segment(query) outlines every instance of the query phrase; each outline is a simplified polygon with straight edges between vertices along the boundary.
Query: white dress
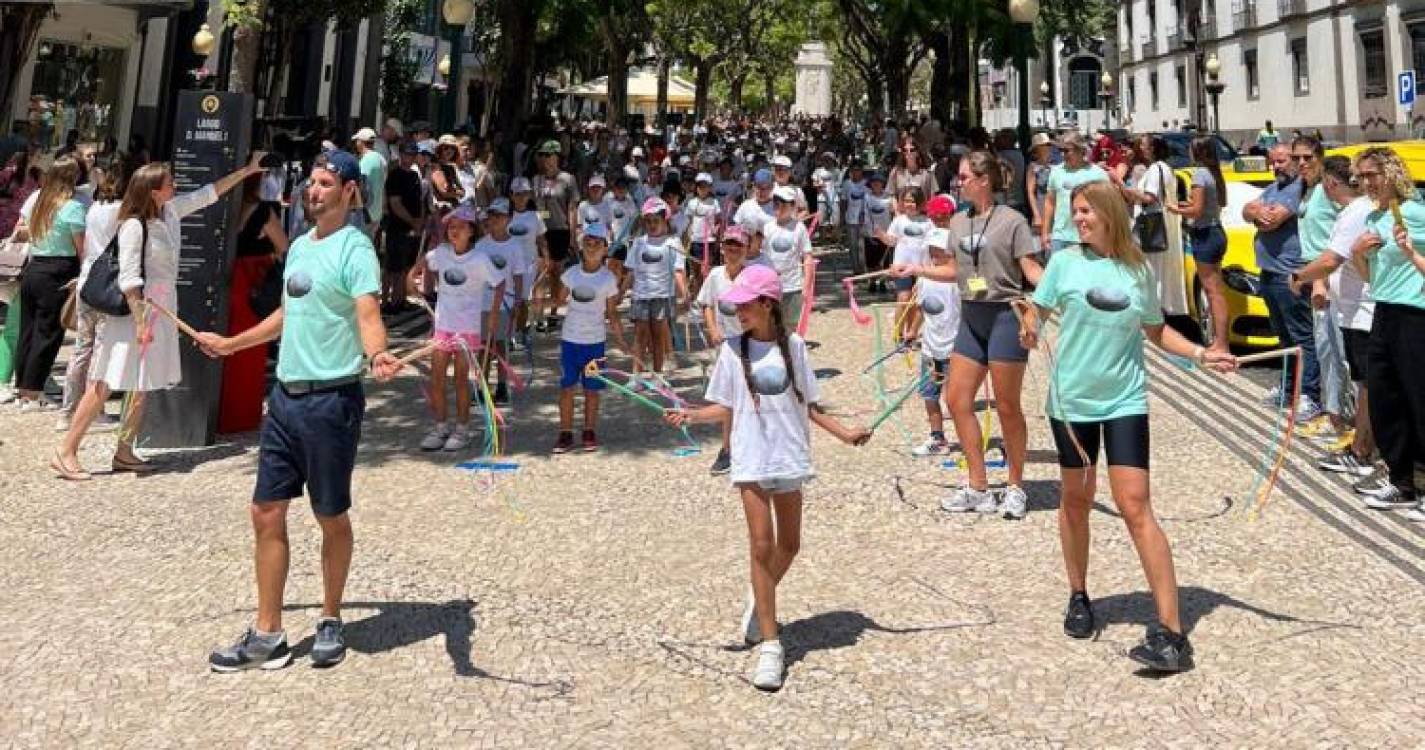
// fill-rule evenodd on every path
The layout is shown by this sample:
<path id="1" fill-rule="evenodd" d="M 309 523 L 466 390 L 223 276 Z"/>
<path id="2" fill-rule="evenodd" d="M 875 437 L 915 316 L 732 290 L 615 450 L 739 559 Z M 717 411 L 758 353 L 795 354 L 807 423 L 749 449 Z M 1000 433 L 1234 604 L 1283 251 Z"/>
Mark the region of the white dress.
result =
<path id="1" fill-rule="evenodd" d="M 119 317 L 105 316 L 99 325 L 94 358 L 89 375 L 91 381 L 104 381 L 111 389 L 121 391 L 151 391 L 171 388 L 181 381 L 179 333 L 171 321 L 160 313 L 150 311 L 149 325 L 153 340 L 145 347 L 137 344 L 136 320 L 133 315 Z M 143 287 L 144 297 L 177 314 L 177 281 L 181 236 L 181 218 L 216 202 L 218 195 L 210 185 L 193 192 L 178 196 L 165 204 L 161 217 L 149 221 L 142 276 L 139 257 L 143 229 L 137 219 L 126 219 L 119 229 L 120 272 L 118 281 L 121 291 Z"/>

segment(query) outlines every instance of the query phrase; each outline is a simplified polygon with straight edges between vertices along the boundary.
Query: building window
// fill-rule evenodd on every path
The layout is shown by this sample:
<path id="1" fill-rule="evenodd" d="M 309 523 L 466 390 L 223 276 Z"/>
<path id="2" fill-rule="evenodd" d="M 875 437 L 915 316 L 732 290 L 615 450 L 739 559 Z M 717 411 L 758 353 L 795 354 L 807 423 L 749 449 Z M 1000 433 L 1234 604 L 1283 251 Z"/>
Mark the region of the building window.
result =
<path id="1" fill-rule="evenodd" d="M 1131 112 L 1135 109 L 1137 100 L 1136 87 L 1136 76 L 1130 76 L 1127 81 L 1128 86 L 1127 93 L 1126 110 Z"/>
<path id="2" fill-rule="evenodd" d="M 1175 83 L 1177 94 L 1177 106 L 1181 108 L 1186 108 L 1187 104 L 1186 70 L 1184 66 L 1179 65 L 1174 68 Z"/>
<path id="3" fill-rule="evenodd" d="M 1156 21 L 1156 0 L 1148 0 L 1146 4 L 1147 12 L 1148 27 L 1147 34 L 1150 41 L 1155 38 L 1157 26 Z"/>
<path id="4" fill-rule="evenodd" d="M 1297 38 L 1290 41 L 1290 53 L 1295 95 L 1302 95 L 1309 94 L 1309 72 L 1307 54 L 1307 38 Z"/>
<path id="5" fill-rule="evenodd" d="M 1411 43 L 1411 53 L 1414 71 L 1425 71 L 1425 23 L 1418 23 L 1410 26 L 1409 31 Z M 1417 75 L 1416 82 L 1416 93 L 1425 95 L 1425 76 Z"/>
<path id="6" fill-rule="evenodd" d="M 1380 98 L 1386 96 L 1388 90 L 1387 67 L 1383 30 L 1378 29 L 1360 34 L 1365 72 L 1364 81 L 1364 95 L 1368 98 Z"/>
<path id="7" fill-rule="evenodd" d="M 1091 57 L 1081 56 L 1072 59 L 1069 63 L 1069 103 L 1071 107 L 1081 110 L 1095 109 L 1099 107 L 1098 98 L 1099 83 L 1102 71 L 1099 61 Z"/>
<path id="8" fill-rule="evenodd" d="M 1151 109 L 1155 111 L 1159 109 L 1159 98 L 1158 77 L 1156 72 L 1149 72 L 1149 79 L 1150 99 Z"/>
<path id="9" fill-rule="evenodd" d="M 29 116 L 40 132 L 30 134 L 48 150 L 62 146 L 69 129 L 78 131 L 81 142 L 98 144 L 115 133 L 123 91 L 127 55 L 123 49 L 42 38 L 38 46 L 31 85 Z"/>
<path id="10" fill-rule="evenodd" d="M 1245 71 L 1246 85 L 1246 94 L 1248 99 L 1257 99 L 1260 93 L 1259 88 L 1259 80 L 1257 60 L 1257 51 L 1254 49 L 1248 49 L 1243 51 L 1243 66 Z"/>

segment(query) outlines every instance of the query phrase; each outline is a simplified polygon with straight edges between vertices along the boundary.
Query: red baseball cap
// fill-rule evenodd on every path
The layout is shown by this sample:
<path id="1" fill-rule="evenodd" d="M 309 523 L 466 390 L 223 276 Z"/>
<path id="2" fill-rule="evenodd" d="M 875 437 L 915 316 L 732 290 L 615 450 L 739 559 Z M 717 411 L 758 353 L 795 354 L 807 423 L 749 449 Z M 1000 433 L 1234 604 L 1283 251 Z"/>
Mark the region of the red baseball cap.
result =
<path id="1" fill-rule="evenodd" d="M 950 196 L 941 194 L 933 197 L 926 204 L 926 214 L 931 217 L 946 216 L 952 216 L 956 211 L 956 203 Z"/>

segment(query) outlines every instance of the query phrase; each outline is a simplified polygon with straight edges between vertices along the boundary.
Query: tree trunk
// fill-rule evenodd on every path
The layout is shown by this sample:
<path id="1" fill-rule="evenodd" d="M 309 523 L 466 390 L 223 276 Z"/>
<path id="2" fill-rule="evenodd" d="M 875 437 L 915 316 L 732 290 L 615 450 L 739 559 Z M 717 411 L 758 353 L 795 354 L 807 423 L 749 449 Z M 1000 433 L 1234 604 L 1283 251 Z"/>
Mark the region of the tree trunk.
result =
<path id="1" fill-rule="evenodd" d="M 765 102 L 764 107 L 769 117 L 776 117 L 778 107 L 775 92 L 775 76 L 770 72 L 764 72 L 763 76 L 764 80 Z"/>
<path id="2" fill-rule="evenodd" d="M 34 4 L 19 4 L 9 3 L 0 8 L 0 70 L 5 71 L 0 76 L 0 110 L 6 122 L 14 110 L 17 81 L 36 45 L 40 27 L 44 20 L 53 10 L 53 3 L 46 2 Z"/>
<path id="3" fill-rule="evenodd" d="M 660 128 L 667 123 L 669 81 L 671 73 L 671 59 L 667 54 L 660 52 L 657 69 L 656 107 L 657 115 L 657 124 Z"/>
<path id="4" fill-rule="evenodd" d="M 911 71 L 908 66 L 909 48 L 909 40 L 906 34 L 899 33 L 888 41 L 882 56 L 882 71 L 885 79 L 886 93 L 889 100 L 889 115 L 898 119 L 904 116 L 909 96 L 909 86 Z"/>
<path id="5" fill-rule="evenodd" d="M 713 65 L 710 61 L 703 59 L 695 62 L 695 120 L 700 122 L 709 115 L 707 106 L 710 90 Z"/>
<path id="6" fill-rule="evenodd" d="M 500 0 L 499 9 L 500 25 L 503 33 L 501 39 L 501 56 L 503 67 L 499 91 L 499 104 L 496 128 L 499 135 L 497 146 L 500 155 L 498 161 L 504 174 L 511 174 L 514 168 L 513 161 L 514 147 L 523 135 L 523 129 L 529 112 L 537 16 L 539 4 L 522 0 Z"/>
<path id="7" fill-rule="evenodd" d="M 951 67 L 950 78 L 950 96 L 953 103 L 953 121 L 966 127 L 972 118 L 974 110 L 972 77 L 974 60 L 971 33 L 967 30 L 965 34 L 952 38 L 948 55 Z"/>
<path id="8" fill-rule="evenodd" d="M 933 53 L 932 74 L 930 89 L 930 110 L 932 118 L 945 126 L 952 122 L 954 74 L 953 66 L 952 37 L 948 27 L 944 27 L 927 35 L 927 42 Z"/>
<path id="9" fill-rule="evenodd" d="M 729 96 L 730 104 L 737 113 L 741 114 L 742 110 L 743 94 L 743 88 L 746 78 L 746 73 L 729 78 Z"/>
<path id="10" fill-rule="evenodd" d="M 885 96 L 885 90 L 882 78 L 878 76 L 865 78 L 865 83 L 868 101 L 867 105 L 875 121 L 879 122 L 884 120 L 886 116 L 884 100 Z"/>
<path id="11" fill-rule="evenodd" d="M 609 45 L 607 63 L 607 109 L 606 122 L 610 128 L 617 128 L 622 122 L 628 110 L 628 50 L 620 40 Z"/>
<path id="12" fill-rule="evenodd" d="M 263 27 L 239 27 L 233 30 L 232 68 L 229 79 L 229 91 L 235 93 L 256 94 L 256 70 L 260 52 Z M 249 0 L 248 7 L 257 19 L 266 19 L 266 0 Z"/>

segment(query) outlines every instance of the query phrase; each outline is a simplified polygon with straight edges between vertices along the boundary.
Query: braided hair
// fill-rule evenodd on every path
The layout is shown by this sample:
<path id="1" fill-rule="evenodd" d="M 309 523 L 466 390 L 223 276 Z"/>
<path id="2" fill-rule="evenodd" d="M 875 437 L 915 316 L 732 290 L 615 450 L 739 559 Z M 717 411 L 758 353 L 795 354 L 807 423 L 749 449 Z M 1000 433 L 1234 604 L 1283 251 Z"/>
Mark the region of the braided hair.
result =
<path id="1" fill-rule="evenodd" d="M 797 383 L 797 378 L 789 344 L 789 336 L 780 305 L 774 299 L 769 307 L 776 343 L 785 365 L 789 384 L 799 403 L 805 403 L 805 398 Z M 755 407 L 760 411 L 760 395 L 753 380 L 751 363 L 749 354 L 751 335 L 744 331 L 739 342 L 739 355 L 745 382 Z"/>

